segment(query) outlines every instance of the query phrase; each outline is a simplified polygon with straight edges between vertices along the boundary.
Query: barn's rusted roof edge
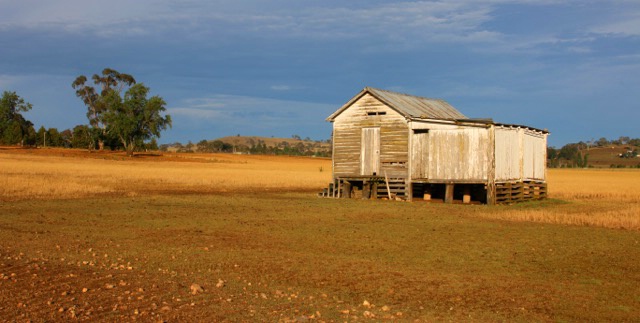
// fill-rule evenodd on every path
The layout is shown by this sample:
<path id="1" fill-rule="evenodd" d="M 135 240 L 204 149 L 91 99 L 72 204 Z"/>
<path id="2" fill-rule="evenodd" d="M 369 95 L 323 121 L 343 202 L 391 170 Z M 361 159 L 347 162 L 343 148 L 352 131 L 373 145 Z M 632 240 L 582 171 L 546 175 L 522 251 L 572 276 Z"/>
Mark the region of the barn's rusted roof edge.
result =
<path id="1" fill-rule="evenodd" d="M 529 126 L 516 124 L 497 123 L 493 123 L 494 126 L 508 127 L 511 128 L 522 128 L 534 131 L 537 131 L 546 134 L 550 134 L 549 130 L 547 129 L 541 129 Z"/>
<path id="2" fill-rule="evenodd" d="M 483 118 L 461 119 L 443 119 L 421 118 L 410 118 L 411 121 L 418 122 L 438 122 L 436 121 L 445 122 L 451 124 L 462 124 L 467 125 L 474 124 L 472 125 L 492 126 L 510 128 L 521 128 L 542 133 L 546 134 L 550 134 L 549 129 L 541 129 L 529 126 L 517 124 L 511 124 L 494 122 L 491 118 Z"/>

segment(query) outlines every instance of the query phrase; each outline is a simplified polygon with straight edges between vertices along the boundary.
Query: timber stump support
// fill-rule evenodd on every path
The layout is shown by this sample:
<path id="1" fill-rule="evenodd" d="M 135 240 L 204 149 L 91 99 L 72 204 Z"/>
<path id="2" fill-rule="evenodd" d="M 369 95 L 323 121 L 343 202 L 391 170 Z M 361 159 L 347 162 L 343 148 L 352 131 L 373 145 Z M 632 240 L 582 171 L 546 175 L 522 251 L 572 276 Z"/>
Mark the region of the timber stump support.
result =
<path id="1" fill-rule="evenodd" d="M 423 199 L 423 200 L 428 201 L 432 200 L 431 199 L 431 185 L 427 184 L 424 186 Z"/>
<path id="2" fill-rule="evenodd" d="M 370 182 L 371 188 L 371 194 L 370 199 L 377 199 L 378 193 L 378 183 L 376 182 Z"/>
<path id="3" fill-rule="evenodd" d="M 445 197 L 444 202 L 448 204 L 449 204 L 453 203 L 454 193 L 454 184 L 450 183 L 448 184 L 446 184 L 445 193 Z"/>
<path id="4" fill-rule="evenodd" d="M 342 185 L 342 193 L 341 198 L 351 198 L 352 185 L 351 184 L 349 181 L 345 181 Z"/>
<path id="5" fill-rule="evenodd" d="M 463 204 L 469 204 L 471 201 L 471 188 L 469 185 L 465 185 L 463 188 Z"/>
<path id="6" fill-rule="evenodd" d="M 371 184 L 372 183 L 364 181 L 366 182 L 363 182 L 362 199 L 370 199 L 372 194 L 371 185 Z"/>

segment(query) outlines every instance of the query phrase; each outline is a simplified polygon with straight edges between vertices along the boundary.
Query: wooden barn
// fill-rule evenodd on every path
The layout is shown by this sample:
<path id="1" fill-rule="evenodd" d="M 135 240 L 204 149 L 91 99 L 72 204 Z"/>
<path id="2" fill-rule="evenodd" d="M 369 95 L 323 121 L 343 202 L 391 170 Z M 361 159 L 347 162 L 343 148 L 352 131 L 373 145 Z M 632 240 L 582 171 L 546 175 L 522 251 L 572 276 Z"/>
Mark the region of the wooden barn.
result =
<path id="1" fill-rule="evenodd" d="M 448 203 L 484 203 L 493 204 L 545 198 L 547 190 L 546 177 L 546 152 L 548 131 L 520 125 L 495 123 L 490 119 L 469 119 L 445 101 L 415 96 L 367 87 L 327 118 L 333 125 L 333 183 L 319 195 L 327 197 L 356 198 L 389 198 L 394 199 L 442 201 Z"/>

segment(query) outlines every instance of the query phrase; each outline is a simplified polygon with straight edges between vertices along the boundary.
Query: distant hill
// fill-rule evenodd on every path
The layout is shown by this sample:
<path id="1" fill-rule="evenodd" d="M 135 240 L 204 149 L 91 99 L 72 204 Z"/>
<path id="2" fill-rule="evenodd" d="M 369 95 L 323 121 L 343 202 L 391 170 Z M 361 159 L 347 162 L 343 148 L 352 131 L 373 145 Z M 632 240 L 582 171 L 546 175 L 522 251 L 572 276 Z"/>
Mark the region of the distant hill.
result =
<path id="1" fill-rule="evenodd" d="M 259 142 L 263 142 L 268 147 L 275 147 L 285 142 L 289 145 L 296 145 L 300 143 L 304 144 L 313 143 L 326 148 L 330 148 L 330 143 L 323 141 L 316 141 L 309 139 L 306 140 L 294 138 L 263 137 L 255 136 L 225 136 L 227 137 L 218 138 L 210 141 L 220 140 L 220 141 L 234 145 L 244 145 L 249 147 Z"/>
<path id="2" fill-rule="evenodd" d="M 621 140 L 608 140 L 601 138 L 598 142 L 592 141 L 589 143 L 581 142 L 568 144 L 559 149 L 550 146 L 547 151 L 548 163 L 548 167 L 575 167 L 582 168 L 586 167 L 611 168 L 640 168 L 640 138 L 631 139 L 627 137 L 621 137 Z"/>
<path id="3" fill-rule="evenodd" d="M 162 146 L 161 150 L 181 152 L 221 152 L 251 154 L 280 155 L 331 157 L 331 144 L 327 141 L 315 141 L 310 139 L 265 137 L 253 136 L 228 136 L 210 140 L 203 140 L 195 144 L 191 143 L 185 145 L 180 143 L 176 143 Z"/>
<path id="4" fill-rule="evenodd" d="M 638 147 L 624 145 L 622 146 L 618 146 L 598 147 L 586 149 L 581 149 L 582 154 L 587 155 L 588 165 L 594 167 L 640 167 L 640 157 L 632 155 L 635 149 L 637 151 Z"/>

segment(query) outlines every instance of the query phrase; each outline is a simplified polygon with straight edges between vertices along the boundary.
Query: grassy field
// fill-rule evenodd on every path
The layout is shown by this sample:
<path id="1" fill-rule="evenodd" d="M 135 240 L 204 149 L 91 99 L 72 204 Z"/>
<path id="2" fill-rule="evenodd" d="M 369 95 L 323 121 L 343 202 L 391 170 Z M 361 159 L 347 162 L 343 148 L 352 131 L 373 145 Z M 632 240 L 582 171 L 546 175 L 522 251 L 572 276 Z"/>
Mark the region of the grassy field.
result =
<path id="1" fill-rule="evenodd" d="M 314 194 L 331 179 L 330 159 L 219 155 L 142 156 L 131 160 L 116 154 L 57 151 L 0 151 L 0 321 L 82 320 L 107 321 L 129 320 L 298 321 L 413 320 L 432 321 L 633 321 L 640 317 L 640 195 L 635 188 L 640 178 L 639 171 L 581 170 L 549 170 L 550 200 L 507 206 L 472 206 L 376 201 L 317 199 Z"/>
<path id="2" fill-rule="evenodd" d="M 318 191 L 320 187 L 327 185 L 331 177 L 331 160 L 324 158 L 307 158 L 283 156 L 263 156 L 220 154 L 169 154 L 165 156 L 148 155 L 132 159 L 116 153 L 88 153 L 81 151 L 53 150 L 14 150 L 0 151 L 0 164 L 3 175 L 0 179 L 0 199 L 9 200 L 38 198 L 38 199 L 81 198 L 98 195 L 121 196 L 134 196 L 139 194 L 162 193 L 180 194 L 189 193 L 204 193 L 290 191 Z"/>

